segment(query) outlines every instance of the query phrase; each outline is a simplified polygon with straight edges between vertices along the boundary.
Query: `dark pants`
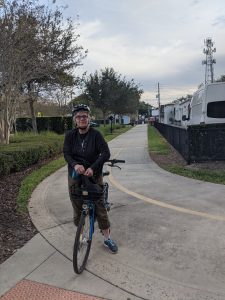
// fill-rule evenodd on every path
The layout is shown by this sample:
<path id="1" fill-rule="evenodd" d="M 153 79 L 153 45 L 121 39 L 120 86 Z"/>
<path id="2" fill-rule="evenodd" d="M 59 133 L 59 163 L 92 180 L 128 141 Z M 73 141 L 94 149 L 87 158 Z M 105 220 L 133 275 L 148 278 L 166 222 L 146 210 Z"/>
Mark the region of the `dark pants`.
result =
<path id="1" fill-rule="evenodd" d="M 76 189 L 80 188 L 79 187 L 79 180 L 75 179 L 73 179 L 69 176 L 68 175 L 68 180 L 69 194 L 71 202 L 73 207 L 74 213 L 74 223 L 77 227 L 78 226 L 82 210 L 82 203 L 81 199 L 77 196 Z M 98 223 L 99 229 L 104 230 L 109 228 L 110 224 L 107 211 L 103 203 L 103 197 L 101 197 L 96 203 L 96 216 Z M 100 184 L 101 185 L 103 184 L 103 180 L 102 176 L 101 176 L 96 179 L 96 183 Z"/>

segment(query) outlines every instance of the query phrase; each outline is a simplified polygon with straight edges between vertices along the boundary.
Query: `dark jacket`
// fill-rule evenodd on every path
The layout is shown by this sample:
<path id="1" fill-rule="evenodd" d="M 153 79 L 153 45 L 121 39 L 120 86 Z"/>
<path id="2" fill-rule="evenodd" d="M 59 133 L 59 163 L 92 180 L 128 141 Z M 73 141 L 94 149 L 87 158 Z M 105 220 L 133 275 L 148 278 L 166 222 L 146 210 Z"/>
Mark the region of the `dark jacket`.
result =
<path id="1" fill-rule="evenodd" d="M 68 164 L 68 172 L 71 177 L 75 164 L 82 164 L 86 168 L 91 167 L 93 170 L 95 175 L 97 176 L 101 174 L 103 165 L 110 157 L 110 152 L 107 144 L 100 132 L 93 128 L 89 128 L 89 130 L 85 135 L 80 135 L 78 129 L 73 129 L 68 132 L 65 137 L 63 151 L 65 160 Z"/>

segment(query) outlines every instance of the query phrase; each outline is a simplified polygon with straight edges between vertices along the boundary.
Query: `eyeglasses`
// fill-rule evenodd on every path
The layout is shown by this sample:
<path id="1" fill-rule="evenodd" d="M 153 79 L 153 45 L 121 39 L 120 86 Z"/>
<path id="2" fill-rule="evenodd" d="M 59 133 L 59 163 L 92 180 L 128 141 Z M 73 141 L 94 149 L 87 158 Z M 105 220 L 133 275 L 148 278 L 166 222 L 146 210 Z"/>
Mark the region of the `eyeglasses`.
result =
<path id="1" fill-rule="evenodd" d="M 84 119 L 85 121 L 88 117 L 88 115 L 81 115 L 74 117 L 79 120 Z"/>

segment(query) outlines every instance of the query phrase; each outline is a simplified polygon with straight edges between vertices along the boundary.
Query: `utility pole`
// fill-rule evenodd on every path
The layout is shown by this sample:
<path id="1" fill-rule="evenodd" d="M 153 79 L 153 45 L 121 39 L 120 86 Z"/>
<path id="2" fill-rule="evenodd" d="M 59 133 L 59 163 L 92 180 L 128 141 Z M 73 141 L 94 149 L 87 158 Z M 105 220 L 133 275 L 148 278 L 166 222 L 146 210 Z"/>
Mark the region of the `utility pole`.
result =
<path id="1" fill-rule="evenodd" d="M 205 70 L 205 84 L 209 83 L 213 83 L 214 81 L 214 73 L 213 64 L 217 63 L 215 59 L 213 59 L 213 53 L 216 52 L 216 48 L 213 48 L 213 44 L 214 45 L 211 38 L 206 38 L 204 41 L 206 48 L 203 49 L 203 53 L 206 55 L 206 59 L 201 62 L 203 63 L 201 64 L 206 65 Z"/>
<path id="2" fill-rule="evenodd" d="M 159 81 L 158 84 L 158 92 L 156 96 L 157 100 L 158 98 L 158 103 L 159 117 L 159 122 L 161 122 L 161 118 L 160 109 L 161 105 L 160 104 L 160 90 Z"/>

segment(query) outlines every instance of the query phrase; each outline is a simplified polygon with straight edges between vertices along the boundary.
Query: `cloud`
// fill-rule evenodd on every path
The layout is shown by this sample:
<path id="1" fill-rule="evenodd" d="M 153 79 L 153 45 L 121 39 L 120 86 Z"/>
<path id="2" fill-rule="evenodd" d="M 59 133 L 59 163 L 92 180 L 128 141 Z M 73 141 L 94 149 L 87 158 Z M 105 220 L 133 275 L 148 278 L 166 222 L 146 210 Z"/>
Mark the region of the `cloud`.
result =
<path id="1" fill-rule="evenodd" d="M 123 34 L 112 35 L 108 37 L 101 37 L 101 31 L 104 26 L 98 19 L 93 22 L 83 24 L 81 35 L 81 41 L 89 51 L 88 56 L 84 65 L 89 67 L 92 66 L 92 71 L 110 66 L 112 67 L 118 72 L 134 78 L 149 79 L 150 81 L 159 78 L 168 76 L 171 77 L 179 76 L 179 74 L 184 72 L 189 66 L 193 60 L 197 60 L 200 55 L 195 49 L 191 49 L 187 52 L 186 50 L 187 46 L 184 41 L 174 39 L 167 42 L 164 46 L 158 45 L 150 45 L 148 44 L 134 47 L 129 38 Z"/>
<path id="2" fill-rule="evenodd" d="M 192 1 L 190 5 L 193 6 L 194 6 L 200 3 L 200 1 L 199 0 L 196 0 Z"/>
<path id="3" fill-rule="evenodd" d="M 100 20 L 96 19 L 89 22 L 82 22 L 81 21 L 79 30 L 81 35 L 81 40 L 83 37 L 84 41 L 85 39 L 88 40 L 89 38 L 92 39 L 98 34 L 101 33 L 103 26 L 102 22 Z"/>
<path id="4" fill-rule="evenodd" d="M 158 81 L 167 87 L 163 87 L 162 103 L 167 103 L 178 97 L 193 93 L 197 89 L 197 85 L 204 79 L 204 70 L 201 65 L 201 61 L 204 57 L 201 53 L 201 48 L 192 47 L 191 43 L 184 39 L 171 39 L 162 45 L 157 43 L 150 45 L 147 43 L 144 45 L 134 45 L 130 38 L 123 32 L 106 37 L 101 33 L 104 29 L 104 24 L 99 19 L 92 22 L 88 22 L 81 24 L 81 41 L 85 48 L 89 50 L 88 56 L 84 63 L 84 70 L 88 70 L 89 73 L 108 67 L 113 67 L 119 73 L 126 76 L 129 79 L 133 78 L 136 82 L 141 84 L 144 91 L 142 96 L 142 100 L 155 104 L 155 95 L 157 90 L 156 86 L 153 89 L 148 86 L 156 85 Z M 197 66 L 198 72 L 195 71 Z"/>
<path id="5" fill-rule="evenodd" d="M 212 24 L 212 26 L 219 26 L 217 25 L 225 26 L 225 16 L 224 15 L 220 15 L 222 16 L 219 16 L 216 18 Z"/>
<path id="6" fill-rule="evenodd" d="M 129 79 L 134 78 L 135 82 L 140 83 L 145 92 L 141 98 L 154 102 L 158 81 L 162 87 L 162 101 L 184 96 L 194 90 L 204 79 L 204 67 L 200 64 L 205 57 L 202 52 L 205 38 L 211 37 L 215 44 L 217 51 L 214 55 L 217 61 L 215 68 L 215 78 L 225 73 L 225 55 L 224 51 L 225 47 L 224 31 L 225 17 L 225 0 L 219 0 L 182 0 L 123 0 L 107 1 L 107 6 L 105 0 L 57 0 L 57 4 L 68 5 L 67 15 L 73 18 L 76 14 L 80 15 L 80 38 L 79 42 L 84 48 L 89 50 L 88 56 L 84 61 L 83 71 L 90 73 L 106 67 L 111 67 Z"/>

